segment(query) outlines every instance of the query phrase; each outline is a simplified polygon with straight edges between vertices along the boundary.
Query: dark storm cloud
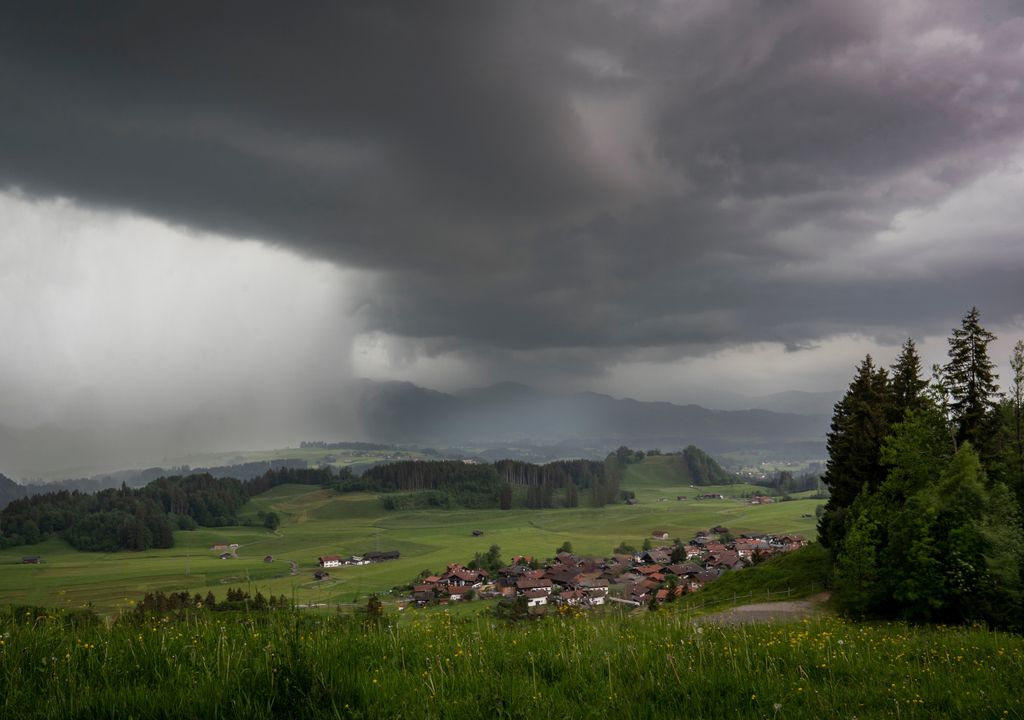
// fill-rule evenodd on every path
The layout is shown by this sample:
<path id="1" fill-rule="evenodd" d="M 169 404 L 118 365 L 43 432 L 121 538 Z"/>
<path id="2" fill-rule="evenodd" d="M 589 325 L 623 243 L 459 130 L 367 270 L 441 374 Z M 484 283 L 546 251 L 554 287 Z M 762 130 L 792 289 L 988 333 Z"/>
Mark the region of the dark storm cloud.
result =
<path id="1" fill-rule="evenodd" d="M 416 340 L 428 352 L 460 351 L 499 365 L 502 352 L 559 354 L 581 369 L 580 347 L 593 367 L 637 350 L 697 353 L 741 342 L 776 341 L 796 351 L 836 332 L 941 332 L 972 303 L 983 307 L 988 322 L 1006 322 L 1020 312 L 1019 276 L 1024 264 L 1017 228 L 990 229 L 989 235 L 947 239 L 946 251 L 931 256 L 914 242 L 878 248 L 877 240 L 905 211 L 933 209 L 1000 167 L 1022 142 L 1024 24 L 1011 3 L 818 2 L 716 3 L 167 3 L 22 3 L 7 9 L 0 27 L 0 184 L 35 196 L 63 195 L 94 205 L 135 210 L 188 226 L 256 238 L 378 273 L 359 315 L 366 328 Z M 889 271 L 920 252 L 920 274 Z"/>

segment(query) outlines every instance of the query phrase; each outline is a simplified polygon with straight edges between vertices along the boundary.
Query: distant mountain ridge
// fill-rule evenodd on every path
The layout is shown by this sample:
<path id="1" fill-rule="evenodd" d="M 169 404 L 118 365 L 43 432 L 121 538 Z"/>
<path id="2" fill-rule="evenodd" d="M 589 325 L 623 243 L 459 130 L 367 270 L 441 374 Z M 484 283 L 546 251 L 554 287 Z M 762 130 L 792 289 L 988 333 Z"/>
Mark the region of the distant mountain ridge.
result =
<path id="1" fill-rule="evenodd" d="M 379 442 L 418 443 L 433 445 L 464 445 L 519 442 L 552 445 L 570 441 L 595 440 L 606 446 L 622 442 L 640 447 L 682 447 L 693 443 L 714 453 L 747 447 L 780 446 L 793 443 L 820 445 L 822 453 L 829 416 L 773 412 L 768 410 L 710 410 L 702 406 L 620 399 L 597 393 L 551 393 L 515 383 L 505 383 L 448 394 L 420 387 L 411 383 L 363 380 L 357 390 L 357 405 L 365 436 Z"/>
<path id="2" fill-rule="evenodd" d="M 175 459 L 247 445 L 282 447 L 270 443 L 296 441 L 301 437 L 322 437 L 444 448 L 491 461 L 509 457 L 536 462 L 570 458 L 600 458 L 622 444 L 643 449 L 679 450 L 691 443 L 716 454 L 737 450 L 764 451 L 775 459 L 824 458 L 824 439 L 831 411 L 810 415 L 760 410 L 710 410 L 699 405 L 621 399 L 593 392 L 555 393 L 512 382 L 450 393 L 440 392 L 405 382 L 359 380 L 328 392 L 294 424 L 286 424 L 282 430 L 255 437 L 231 421 L 260 412 L 258 407 L 213 404 L 205 411 L 148 424 L 68 426 L 49 424 L 28 428 L 0 425 L 0 470 L 22 482 L 69 478 L 81 479 L 82 489 L 96 489 L 91 481 L 99 475 L 115 475 L 125 468 L 168 467 Z M 764 400 L 775 407 L 804 407 L 808 398 L 820 408 L 827 403 L 815 394 L 785 393 Z M 0 491 L 13 494 L 21 491 L 17 485 Z M 131 485 L 136 478 L 116 478 Z"/>

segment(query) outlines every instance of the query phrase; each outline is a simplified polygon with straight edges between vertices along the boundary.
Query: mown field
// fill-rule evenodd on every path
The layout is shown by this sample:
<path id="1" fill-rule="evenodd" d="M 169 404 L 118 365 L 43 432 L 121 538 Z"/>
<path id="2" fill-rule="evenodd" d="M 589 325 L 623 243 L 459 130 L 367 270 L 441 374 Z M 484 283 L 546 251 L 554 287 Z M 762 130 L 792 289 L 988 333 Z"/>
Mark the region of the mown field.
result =
<path id="1" fill-rule="evenodd" d="M 604 556 L 624 539 L 638 547 L 655 528 L 686 540 L 698 530 L 722 523 L 737 534 L 745 532 L 795 532 L 814 537 L 814 510 L 820 500 L 803 499 L 763 506 L 749 506 L 737 496 L 757 489 L 746 485 L 694 488 L 682 485 L 661 458 L 653 458 L 628 468 L 624 489 L 635 490 L 639 504 L 588 508 L 537 510 L 448 510 L 384 511 L 377 496 L 364 493 L 340 494 L 307 486 L 280 486 L 248 503 L 243 514 L 255 519 L 259 511 L 277 511 L 283 522 L 275 534 L 260 527 L 232 527 L 175 533 L 175 548 L 142 552 L 82 553 L 55 539 L 39 545 L 0 551 L 0 604 L 14 603 L 71 608 L 90 603 L 100 612 L 110 616 L 130 608 L 146 590 L 212 592 L 221 599 L 230 585 L 273 595 L 283 594 L 300 604 L 344 604 L 362 601 L 370 592 L 382 592 L 410 580 L 423 569 L 439 570 L 451 562 L 469 562 L 476 552 L 485 552 L 492 543 L 499 545 L 506 559 L 515 553 L 547 557 L 566 540 L 579 553 Z M 311 577 L 318 556 L 326 554 L 357 554 L 373 550 L 400 550 L 401 559 L 369 566 L 331 569 L 331 580 L 317 582 Z M 220 560 L 210 547 L 218 542 L 239 543 L 238 559 Z M 694 501 L 696 493 L 726 493 L 726 500 Z M 20 565 L 22 554 L 41 554 L 44 564 Z M 292 576 L 290 560 L 301 568 Z M 472 530 L 483 530 L 482 537 L 472 537 Z M 263 562 L 265 555 L 273 555 L 274 563 Z M 676 495 L 687 495 L 688 501 L 676 501 Z"/>
<path id="2" fill-rule="evenodd" d="M 731 627 L 692 625 L 683 614 L 666 609 L 629 615 L 564 614 L 510 625 L 483 614 L 466 617 L 420 613 L 410 624 L 375 623 L 352 616 L 281 612 L 268 615 L 201 614 L 182 620 L 160 616 L 141 623 L 71 627 L 61 613 L 38 617 L 22 610 L 0 614 L 0 717 L 5 718 L 429 718 L 614 718 L 618 719 L 699 718 L 1012 718 L 1024 717 L 1024 639 L 976 628 L 914 628 L 899 624 L 859 624 L 828 618 L 798 623 Z"/>

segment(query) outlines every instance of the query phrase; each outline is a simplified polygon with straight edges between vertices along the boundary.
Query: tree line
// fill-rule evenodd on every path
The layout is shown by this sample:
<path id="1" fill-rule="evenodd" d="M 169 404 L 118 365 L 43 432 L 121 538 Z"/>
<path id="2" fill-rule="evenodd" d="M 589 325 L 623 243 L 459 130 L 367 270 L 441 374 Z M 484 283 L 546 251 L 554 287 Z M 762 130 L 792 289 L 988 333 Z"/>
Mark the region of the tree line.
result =
<path id="1" fill-rule="evenodd" d="M 618 502 L 621 498 L 622 467 L 613 452 L 605 461 L 581 460 L 565 460 L 540 465 L 514 460 L 501 460 L 491 464 L 445 460 L 433 461 L 403 461 L 376 465 L 367 469 L 361 476 L 338 483 L 341 491 L 366 491 L 392 494 L 409 493 L 405 497 L 386 496 L 383 500 L 386 509 L 403 509 L 426 506 L 510 509 L 517 505 L 533 508 L 576 507 L 586 498 L 593 507 Z"/>
<path id="2" fill-rule="evenodd" d="M 225 612 L 230 611 L 258 612 L 279 609 L 286 610 L 292 608 L 292 603 L 285 595 L 265 597 L 258 589 L 254 596 L 242 588 L 228 588 L 225 600 L 218 601 L 211 590 L 205 596 L 198 594 L 191 595 L 188 591 L 172 592 L 166 595 L 163 591 L 146 592 L 141 600 L 136 603 L 131 614 L 120 616 L 119 622 L 137 622 L 144 621 L 153 615 L 172 613 L 180 619 L 190 613 L 201 611 Z"/>
<path id="3" fill-rule="evenodd" d="M 53 536 L 60 536 L 77 549 L 87 551 L 141 550 L 173 547 L 173 531 L 193 529 L 198 526 L 217 527 L 238 524 L 238 512 L 250 498 L 283 483 L 321 485 L 337 482 L 339 478 L 330 468 L 305 469 L 284 467 L 269 470 L 259 477 L 244 482 L 233 478 L 217 478 L 205 473 L 182 476 L 161 477 L 140 488 L 121 487 L 92 493 L 63 490 L 16 499 L 0 512 L 0 548 L 35 544 Z"/>
<path id="4" fill-rule="evenodd" d="M 988 346 L 996 337 L 981 325 L 979 311 L 973 307 L 948 339 L 948 362 L 933 366 L 930 380 L 924 378 L 915 343 L 908 338 L 892 368 L 877 367 L 869 354 L 860 365 L 844 397 L 836 404 L 827 441 L 829 455 L 823 480 L 831 494 L 819 522 L 819 540 L 832 552 L 834 588 L 841 606 L 851 614 L 898 617 L 918 621 L 950 622 L 981 621 L 1005 627 L 1024 628 L 1024 529 L 1019 509 L 1024 497 L 1024 447 L 1021 424 L 1024 389 L 1024 342 L 1016 343 L 1011 358 L 1011 392 L 1002 394 Z"/>

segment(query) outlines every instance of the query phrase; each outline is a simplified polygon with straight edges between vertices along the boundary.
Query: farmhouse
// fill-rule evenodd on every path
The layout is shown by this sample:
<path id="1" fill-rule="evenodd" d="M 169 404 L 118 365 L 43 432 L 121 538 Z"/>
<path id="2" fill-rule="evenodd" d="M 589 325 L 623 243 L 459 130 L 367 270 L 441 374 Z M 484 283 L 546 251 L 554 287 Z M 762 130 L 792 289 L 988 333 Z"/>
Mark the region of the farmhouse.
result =
<path id="1" fill-rule="evenodd" d="M 594 580 L 583 583 L 582 591 L 585 595 L 589 604 L 596 606 L 604 604 L 608 594 L 608 582 L 605 580 Z"/>
<path id="2" fill-rule="evenodd" d="M 667 531 L 659 530 L 654 530 L 651 534 L 652 538 L 660 540 L 669 540 L 669 534 Z"/>
<path id="3" fill-rule="evenodd" d="M 469 598 L 474 591 L 474 588 L 467 586 L 459 586 L 451 585 L 446 588 L 444 592 L 448 597 L 450 601 L 457 601 L 470 599 Z"/>
<path id="4" fill-rule="evenodd" d="M 450 564 L 445 572 L 439 580 L 440 584 L 451 586 L 457 586 L 478 587 L 487 574 L 482 571 L 465 569 L 460 564 Z"/>
<path id="5" fill-rule="evenodd" d="M 340 556 L 334 555 L 329 555 L 327 556 L 322 556 L 318 557 L 318 565 L 325 568 L 330 567 L 338 567 L 342 565 L 342 560 Z"/>
<path id="6" fill-rule="evenodd" d="M 553 587 L 551 580 L 537 579 L 521 579 L 516 582 L 516 586 L 519 591 L 525 593 L 536 591 L 543 591 L 545 595 L 550 594 Z"/>
<path id="7" fill-rule="evenodd" d="M 525 591 L 523 594 L 527 599 L 527 603 L 528 607 L 535 607 L 547 604 L 549 593 L 543 590 L 542 589 Z"/>
<path id="8" fill-rule="evenodd" d="M 40 556 L 34 555 L 29 556 L 24 556 L 20 559 L 22 564 L 40 564 L 41 560 Z"/>
<path id="9" fill-rule="evenodd" d="M 571 591 L 564 591 L 556 598 L 556 602 L 566 605 L 577 606 L 581 604 L 586 599 L 586 594 L 581 590 L 575 590 Z"/>

